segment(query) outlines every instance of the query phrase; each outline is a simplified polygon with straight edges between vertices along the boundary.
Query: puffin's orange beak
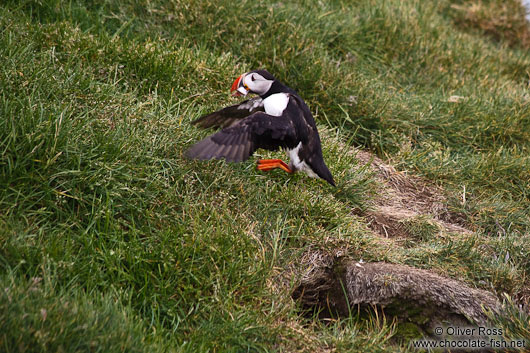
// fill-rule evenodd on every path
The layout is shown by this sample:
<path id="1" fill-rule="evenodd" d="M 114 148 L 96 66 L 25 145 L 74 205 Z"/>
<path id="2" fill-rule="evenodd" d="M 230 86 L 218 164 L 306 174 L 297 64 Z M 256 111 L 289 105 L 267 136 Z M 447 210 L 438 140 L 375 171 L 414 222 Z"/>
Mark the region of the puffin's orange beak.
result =
<path id="1" fill-rule="evenodd" d="M 231 87 L 231 91 L 233 96 L 237 96 L 246 95 L 249 91 L 247 87 L 243 83 L 243 79 L 245 75 L 246 74 L 242 74 L 234 81 Z"/>

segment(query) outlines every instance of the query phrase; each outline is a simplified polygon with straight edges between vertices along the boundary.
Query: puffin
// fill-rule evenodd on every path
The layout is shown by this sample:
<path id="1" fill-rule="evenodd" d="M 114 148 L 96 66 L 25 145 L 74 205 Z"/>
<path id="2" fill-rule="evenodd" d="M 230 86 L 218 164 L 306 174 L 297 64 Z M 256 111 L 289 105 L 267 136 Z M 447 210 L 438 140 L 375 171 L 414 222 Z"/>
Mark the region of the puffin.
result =
<path id="1" fill-rule="evenodd" d="M 223 159 L 229 162 L 241 162 L 246 160 L 258 149 L 275 150 L 282 149 L 286 151 L 289 157 L 289 165 L 280 159 L 259 159 L 256 168 L 261 171 L 268 171 L 279 168 L 288 173 L 304 172 L 310 177 L 323 179 L 334 187 L 335 182 L 323 158 L 320 137 L 313 116 L 305 102 L 296 92 L 279 81 L 266 70 L 260 69 L 241 74 L 231 85 L 232 96 L 245 96 L 250 93 L 258 96 L 201 117 L 191 123 L 202 128 L 214 128 L 220 130 L 195 144 L 185 152 L 187 158 L 200 160 Z"/>

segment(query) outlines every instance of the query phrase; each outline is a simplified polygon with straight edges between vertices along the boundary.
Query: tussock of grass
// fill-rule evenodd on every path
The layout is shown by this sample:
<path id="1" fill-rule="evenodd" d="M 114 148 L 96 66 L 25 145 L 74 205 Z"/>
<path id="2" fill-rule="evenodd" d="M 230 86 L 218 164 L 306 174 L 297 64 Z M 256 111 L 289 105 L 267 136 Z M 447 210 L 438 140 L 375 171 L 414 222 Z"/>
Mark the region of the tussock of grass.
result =
<path id="1" fill-rule="evenodd" d="M 530 253 L 528 242 L 530 200 L 528 183 L 530 127 L 527 88 L 528 53 L 500 46 L 475 34 L 459 32 L 444 11 L 451 2 L 404 1 L 328 2 L 299 1 L 265 4 L 248 1 L 176 1 L 72 2 L 27 0 L 0 4 L 0 280 L 4 298 L 0 323 L 0 344 L 5 351 L 41 350 L 162 351 L 315 351 L 333 348 L 371 351 L 406 350 L 405 346 L 392 340 L 393 324 L 376 319 L 370 324 L 354 319 L 323 325 L 314 320 L 303 321 L 290 297 L 291 286 L 275 283 L 281 272 L 296 265 L 307 247 L 344 248 L 352 258 L 410 264 L 459 278 L 472 285 L 525 299 Z M 185 160 L 182 155 L 187 146 L 206 134 L 188 125 L 194 118 L 232 102 L 226 92 L 233 77 L 254 67 L 265 67 L 302 94 L 316 114 L 323 137 L 325 157 L 339 185 L 336 190 L 303 175 L 257 172 L 252 162 L 232 166 L 221 161 L 203 162 Z M 405 248 L 370 233 L 361 213 L 380 189 L 373 175 L 355 157 L 350 144 L 363 145 L 446 188 L 451 209 L 464 217 L 476 234 L 462 237 L 449 234 L 423 239 L 424 227 L 417 228 L 422 241 Z M 465 98 L 450 102 L 453 94 Z M 35 277 L 44 280 L 35 288 Z M 25 321 L 13 320 L 26 313 Z M 264 156 L 282 155 L 259 151 Z"/>

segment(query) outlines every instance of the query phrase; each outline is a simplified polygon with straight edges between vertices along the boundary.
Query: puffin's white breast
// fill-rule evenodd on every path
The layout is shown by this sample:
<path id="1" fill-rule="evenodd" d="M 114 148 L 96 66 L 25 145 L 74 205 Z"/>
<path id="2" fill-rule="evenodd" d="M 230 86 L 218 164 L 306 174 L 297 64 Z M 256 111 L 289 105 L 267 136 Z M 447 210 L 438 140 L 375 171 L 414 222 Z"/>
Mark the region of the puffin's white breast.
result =
<path id="1" fill-rule="evenodd" d="M 264 108 L 266 113 L 273 116 L 281 116 L 286 108 L 289 101 L 289 95 L 285 93 L 278 93 L 270 96 L 263 100 Z"/>

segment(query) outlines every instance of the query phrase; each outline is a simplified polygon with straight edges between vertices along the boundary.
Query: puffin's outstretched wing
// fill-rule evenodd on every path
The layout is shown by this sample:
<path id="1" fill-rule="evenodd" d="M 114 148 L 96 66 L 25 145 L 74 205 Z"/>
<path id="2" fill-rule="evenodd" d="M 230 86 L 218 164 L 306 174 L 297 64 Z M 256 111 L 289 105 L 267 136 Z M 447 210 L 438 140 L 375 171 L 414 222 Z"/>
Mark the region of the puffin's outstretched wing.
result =
<path id="1" fill-rule="evenodd" d="M 286 148 L 293 148 L 297 145 L 298 137 L 293 121 L 289 115 L 285 114 L 281 116 L 272 116 L 262 112 L 256 112 L 247 118 L 204 139 L 192 146 L 186 153 L 186 157 L 205 160 L 225 158 L 228 162 L 240 162 L 249 158 L 257 148 L 262 148 L 272 150 L 276 150 L 281 147 Z"/>
<path id="2" fill-rule="evenodd" d="M 264 111 L 263 102 L 263 98 L 257 97 L 242 102 L 242 103 L 230 106 L 215 112 L 203 116 L 192 122 L 202 128 L 207 128 L 211 127 L 218 128 L 225 128 L 247 117 L 253 113 L 259 111 Z"/>

